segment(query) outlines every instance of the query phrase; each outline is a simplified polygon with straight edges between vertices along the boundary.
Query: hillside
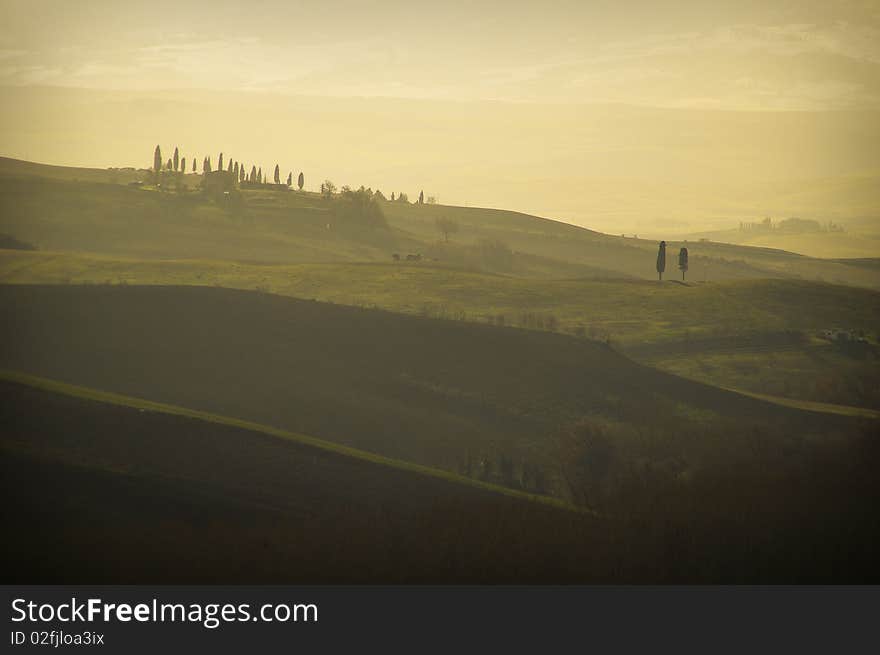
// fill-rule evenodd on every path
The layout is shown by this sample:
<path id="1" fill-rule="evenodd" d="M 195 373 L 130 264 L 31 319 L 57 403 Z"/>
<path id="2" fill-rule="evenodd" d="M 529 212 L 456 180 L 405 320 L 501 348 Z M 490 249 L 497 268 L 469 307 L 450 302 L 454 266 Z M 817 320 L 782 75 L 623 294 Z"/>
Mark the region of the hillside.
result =
<path id="1" fill-rule="evenodd" d="M 0 449 L 2 457 L 5 580 L 34 582 L 175 583 L 529 582 L 803 582 L 876 580 L 876 441 L 860 421 L 780 407 L 647 370 L 600 346 L 552 334 L 406 317 L 256 294 L 213 289 L 2 286 L 1 366 L 94 385 L 91 389 L 4 372 L 0 384 Z M 596 412 L 587 426 L 590 503 L 612 490 L 600 515 L 573 511 L 440 471 L 391 462 L 277 428 L 306 423 L 339 441 L 422 459 L 463 446 L 488 457 L 484 430 L 493 426 L 510 437 L 495 444 L 499 471 L 525 437 L 547 454 L 557 451 L 555 440 L 534 430 L 542 421 L 559 420 L 568 412 Z M 361 433 L 340 437 L 325 430 L 342 416 L 359 419 Z M 422 416 L 418 430 L 404 424 L 406 408 Z M 409 364 L 418 374 L 398 382 L 400 367 Z M 101 389 L 142 392 L 136 398 L 108 394 Z M 151 403 L 169 396 L 184 407 Z M 269 427 L 239 421 L 259 415 Z M 215 405 L 233 416 L 205 415 Z M 576 472 L 561 460 L 562 473 Z"/>
<path id="2" fill-rule="evenodd" d="M 797 330 L 815 332 L 838 325 L 871 333 L 880 330 L 880 292 L 816 282 L 779 279 L 747 280 L 715 283 L 608 279 L 533 279 L 461 270 L 426 262 L 267 265 L 206 260 L 158 260 L 53 252 L 0 251 L 0 283 L 14 284 L 190 285 L 257 290 L 281 295 L 363 307 L 377 307 L 403 313 L 465 319 L 474 322 L 501 322 L 520 327 L 545 328 L 573 334 L 581 330 L 593 336 L 608 337 L 622 347 L 691 339 L 727 337 L 749 333 Z"/>
<path id="3" fill-rule="evenodd" d="M 679 240 L 686 238 L 695 242 L 703 239 L 760 248 L 783 248 L 813 257 L 832 258 L 841 263 L 856 265 L 856 262 L 876 257 L 880 249 L 880 226 L 876 220 L 866 217 L 860 220 L 850 219 L 841 231 L 805 230 L 800 232 L 780 230 L 771 231 L 730 229 L 676 236 Z"/>
<path id="4" fill-rule="evenodd" d="M 421 473 L 239 427 L 145 409 L 134 398 L 110 404 L 95 400 L 90 390 L 52 385 L 28 380 L 28 386 L 4 380 L 0 384 L 0 417 L 5 428 L 0 435 L 5 525 L 3 580 L 7 583 L 191 582 L 386 582 L 544 580 L 603 575 L 596 564 L 578 563 L 564 541 L 550 540 L 546 525 L 577 523 L 571 532 L 586 542 L 595 521 L 584 515 L 451 479 Z M 493 525 L 471 519 L 488 515 L 497 517 Z"/>
<path id="5" fill-rule="evenodd" d="M 82 177 L 74 177 L 79 169 L 43 166 L 6 159 L 0 167 L 0 232 L 47 250 L 68 250 L 147 258 L 194 258 L 268 263 L 389 262 L 393 253 L 418 253 L 445 266 L 525 277 L 560 278 L 655 278 L 656 241 L 603 234 L 561 222 L 501 210 L 385 202 L 381 205 L 388 222 L 388 229 L 369 229 L 339 220 L 328 203 L 313 193 L 243 190 L 241 203 L 234 207 L 218 205 L 195 192 L 165 193 L 126 185 L 127 175 L 144 177 L 144 173 L 82 169 Z M 876 270 L 774 250 L 707 242 L 690 243 L 690 279 L 711 281 L 773 277 L 809 279 L 880 288 L 880 274 Z M 439 217 L 455 220 L 459 230 L 446 244 L 434 224 Z M 674 259 L 681 244 L 670 240 L 667 278 L 678 277 Z M 194 189 L 199 180 L 188 175 L 184 186 Z"/>
<path id="6" fill-rule="evenodd" d="M 727 428 L 776 425 L 780 431 L 800 434 L 852 431 L 854 424 L 841 417 L 797 411 L 679 378 L 635 363 L 601 343 L 545 332 L 407 316 L 251 292 L 195 287 L 79 286 L 5 286 L 0 287 L 0 303 L 12 309 L 0 321 L 0 367 L 71 383 L 258 422 L 369 451 L 531 491 L 565 496 L 569 491 L 559 476 L 555 439 L 561 429 L 586 419 L 626 435 L 649 429 L 701 430 L 714 424 L 721 439 Z M 700 467 L 699 454 L 690 459 L 679 451 L 681 466 Z"/>
<path id="7" fill-rule="evenodd" d="M 251 290 L 362 307 L 377 307 L 400 313 L 559 332 L 609 342 L 628 354 L 662 369 L 715 385 L 802 400 L 880 408 L 880 345 L 880 293 L 870 290 L 797 280 L 747 280 L 711 283 L 690 283 L 603 279 L 544 280 L 465 271 L 426 262 L 270 265 L 193 260 L 153 260 L 52 252 L 0 251 L 0 282 L 7 284 L 110 284 L 191 285 Z M 832 327 L 867 336 L 866 344 L 836 344 L 820 337 Z"/>

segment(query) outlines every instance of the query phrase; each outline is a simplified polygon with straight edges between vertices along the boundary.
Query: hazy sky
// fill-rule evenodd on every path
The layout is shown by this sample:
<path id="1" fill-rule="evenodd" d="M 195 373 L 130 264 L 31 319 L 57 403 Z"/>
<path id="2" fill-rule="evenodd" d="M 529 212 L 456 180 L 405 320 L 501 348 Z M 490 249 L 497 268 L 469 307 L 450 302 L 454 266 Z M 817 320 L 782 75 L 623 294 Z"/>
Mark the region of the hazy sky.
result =
<path id="1" fill-rule="evenodd" d="M 788 1 L 618 1 L 488 2 L 432 2 L 381 0 L 303 2 L 264 0 L 75 0 L 0 0 L 0 85 L 54 85 L 131 89 L 197 88 L 346 96 L 386 96 L 464 100 L 489 99 L 528 101 L 621 102 L 671 107 L 809 109 L 880 107 L 880 1 Z"/>
<path id="2" fill-rule="evenodd" d="M 0 155 L 77 166 L 150 166 L 155 143 L 198 159 L 219 153 L 266 167 L 305 172 L 308 189 L 323 181 L 439 196 L 441 202 L 519 209 L 612 232 L 658 232 L 727 226 L 772 215 L 880 223 L 880 1 L 698 0 L 431 2 L 387 0 L 334 1 L 216 0 L 0 0 Z"/>

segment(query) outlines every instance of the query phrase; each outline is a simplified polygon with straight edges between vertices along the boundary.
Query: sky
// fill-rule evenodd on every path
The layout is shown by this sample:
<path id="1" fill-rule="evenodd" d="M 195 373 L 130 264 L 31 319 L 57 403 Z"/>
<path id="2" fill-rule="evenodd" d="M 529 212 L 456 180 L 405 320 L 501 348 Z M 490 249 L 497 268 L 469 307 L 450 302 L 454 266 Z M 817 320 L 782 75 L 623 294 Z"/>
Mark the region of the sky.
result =
<path id="1" fill-rule="evenodd" d="M 57 164 L 99 166 L 148 165 L 155 143 L 202 156 L 224 150 L 241 160 L 307 171 L 308 186 L 328 177 L 337 183 L 418 193 L 421 187 L 444 202 L 518 209 L 616 233 L 718 227 L 769 215 L 880 221 L 876 188 L 880 171 L 880 0 L 792 1 L 619 0 L 531 2 L 430 2 L 383 0 L 300 2 L 292 0 L 0 1 L 0 154 Z"/>
<path id="2" fill-rule="evenodd" d="M 525 102 L 619 102 L 656 106 L 737 109 L 815 109 L 880 107 L 880 4 L 877 0 L 692 2 L 659 0 L 519 2 L 432 2 L 381 0 L 303 2 L 192 0 L 133 2 L 115 0 L 1 1 L 4 20 L 0 29 L 0 85 L 58 85 L 94 88 L 150 89 L 197 88 L 343 96 L 381 96 L 462 100 L 486 99 Z"/>

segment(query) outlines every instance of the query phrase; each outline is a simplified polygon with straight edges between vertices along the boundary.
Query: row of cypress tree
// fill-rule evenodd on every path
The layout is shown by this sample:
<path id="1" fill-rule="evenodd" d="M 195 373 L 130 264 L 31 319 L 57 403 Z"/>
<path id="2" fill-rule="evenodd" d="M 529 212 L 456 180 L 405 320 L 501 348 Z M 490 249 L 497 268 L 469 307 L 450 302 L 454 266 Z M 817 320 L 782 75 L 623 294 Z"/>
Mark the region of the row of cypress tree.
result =
<path id="1" fill-rule="evenodd" d="M 163 171 L 187 173 L 187 159 L 180 156 L 179 148 L 175 147 L 173 156 L 163 163 L 163 158 L 160 145 L 157 145 L 154 151 L 153 163 L 152 167 L 157 183 Z M 244 164 L 228 159 L 226 170 L 238 183 L 263 184 L 268 184 L 268 178 L 264 176 L 261 167 L 252 166 L 250 173 L 246 173 L 246 168 Z M 210 156 L 204 156 L 202 163 L 202 173 L 206 175 L 213 172 L 212 162 Z M 276 163 L 273 176 L 274 184 L 282 185 L 280 167 Z M 222 151 L 218 158 L 217 171 L 224 171 L 224 157 Z M 304 185 L 304 173 L 300 172 L 297 179 L 297 186 L 301 191 Z M 191 157 L 191 173 L 197 173 L 196 157 Z M 286 184 L 289 188 L 293 183 L 292 171 L 287 175 Z"/>

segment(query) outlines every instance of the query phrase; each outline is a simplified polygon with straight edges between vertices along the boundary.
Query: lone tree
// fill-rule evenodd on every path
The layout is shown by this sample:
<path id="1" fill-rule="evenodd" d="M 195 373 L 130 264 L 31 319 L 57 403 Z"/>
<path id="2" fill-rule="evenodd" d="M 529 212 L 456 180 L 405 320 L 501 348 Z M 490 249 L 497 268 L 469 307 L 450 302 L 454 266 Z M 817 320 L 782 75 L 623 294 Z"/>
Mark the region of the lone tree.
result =
<path id="1" fill-rule="evenodd" d="M 424 194 L 423 190 L 421 190 L 418 199 L 418 204 L 424 204 Z"/>
<path id="2" fill-rule="evenodd" d="M 276 164 L 274 171 L 274 182 L 277 186 L 281 184 L 280 175 L 280 169 L 278 164 Z"/>
<path id="3" fill-rule="evenodd" d="M 178 147 L 175 147 L 174 153 L 173 156 L 173 168 L 176 173 L 179 169 L 179 154 Z"/>
<path id="4" fill-rule="evenodd" d="M 304 176 L 303 172 L 300 172 L 298 178 L 298 182 L 297 182 L 299 190 L 301 191 L 303 189 L 304 185 Z"/>
<path id="5" fill-rule="evenodd" d="M 681 271 L 682 275 L 682 280 L 685 281 L 685 275 L 688 270 L 688 250 L 686 247 L 682 247 L 679 253 L 679 257 L 678 266 Z"/>
<path id="6" fill-rule="evenodd" d="M 153 169 L 156 182 L 158 182 L 162 167 L 162 156 L 161 149 L 159 145 L 157 145 L 154 151 Z"/>
<path id="7" fill-rule="evenodd" d="M 286 183 L 287 187 L 291 187 L 293 182 L 292 177 L 292 172 L 289 172 Z"/>
<path id="8" fill-rule="evenodd" d="M 443 234 L 445 242 L 449 243 L 449 236 L 458 232 L 458 225 L 456 221 L 447 217 L 438 217 L 435 221 L 436 228 Z"/>
<path id="9" fill-rule="evenodd" d="M 658 273 L 658 279 L 662 281 L 662 276 L 665 271 L 666 261 L 666 241 L 660 241 L 659 248 L 656 265 L 656 269 Z"/>

